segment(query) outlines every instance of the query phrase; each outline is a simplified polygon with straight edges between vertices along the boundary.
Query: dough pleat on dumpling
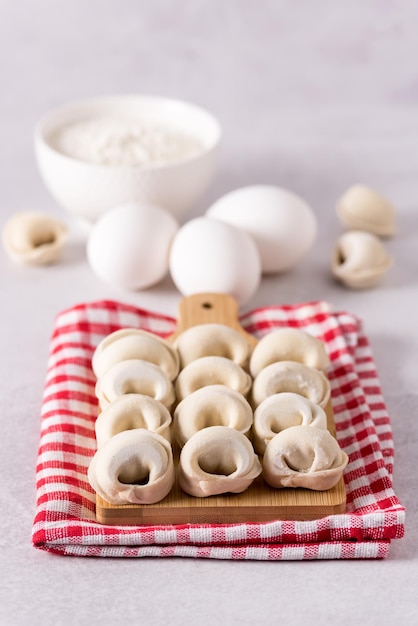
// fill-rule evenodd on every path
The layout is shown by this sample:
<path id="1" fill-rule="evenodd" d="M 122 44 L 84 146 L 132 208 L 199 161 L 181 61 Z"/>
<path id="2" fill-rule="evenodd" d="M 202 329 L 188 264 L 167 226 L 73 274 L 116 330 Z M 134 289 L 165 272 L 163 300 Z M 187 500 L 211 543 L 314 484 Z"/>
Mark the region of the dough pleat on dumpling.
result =
<path id="1" fill-rule="evenodd" d="M 339 480 L 348 461 L 347 455 L 339 446 L 334 437 L 325 429 L 299 425 L 288 428 L 278 433 L 268 442 L 263 459 L 263 477 L 270 486 L 278 488 L 283 487 L 300 487 L 320 491 L 329 489 L 336 485 Z"/>
<path id="2" fill-rule="evenodd" d="M 94 490 L 106 501 L 112 504 L 118 505 L 131 503 L 136 504 L 152 504 L 160 501 L 169 493 L 174 483 L 175 474 L 171 444 L 163 437 L 154 432 L 139 428 L 120 432 L 108 440 L 94 455 L 88 469 L 88 479 Z"/>
<path id="3" fill-rule="evenodd" d="M 278 361 L 295 361 L 320 370 L 326 370 L 330 364 L 329 358 L 324 343 L 304 330 L 286 327 L 275 330 L 262 337 L 253 350 L 250 361 L 250 371 L 252 376 L 256 377 L 262 369 L 271 364 Z"/>
<path id="4" fill-rule="evenodd" d="M 183 399 L 177 406 L 174 412 L 173 426 L 174 436 L 181 447 L 186 441 L 198 431 L 211 426 L 228 426 L 246 434 L 250 431 L 253 421 L 253 414 L 251 406 L 242 394 L 224 385 L 210 385 L 198 389 Z"/>
<path id="5" fill-rule="evenodd" d="M 159 366 L 167 375 L 170 380 L 174 380 L 178 373 L 180 365 L 179 355 L 176 349 L 168 342 L 154 334 L 140 329 L 130 328 L 126 328 L 114 332 L 105 337 L 98 345 L 92 357 L 92 367 L 94 372 L 99 379 L 102 376 L 114 365 L 122 361 L 134 359 L 145 360 Z"/>

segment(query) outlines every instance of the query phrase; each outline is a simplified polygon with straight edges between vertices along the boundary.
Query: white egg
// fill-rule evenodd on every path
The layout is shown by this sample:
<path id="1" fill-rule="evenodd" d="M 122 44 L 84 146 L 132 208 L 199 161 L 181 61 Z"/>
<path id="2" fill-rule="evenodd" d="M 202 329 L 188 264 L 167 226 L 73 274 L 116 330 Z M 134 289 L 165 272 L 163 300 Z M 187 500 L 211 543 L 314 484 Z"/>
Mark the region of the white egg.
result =
<path id="1" fill-rule="evenodd" d="M 170 213 L 160 207 L 142 203 L 131 203 L 109 210 L 95 223 L 90 233 L 87 245 L 87 258 L 94 273 L 104 281 L 129 290 L 143 289 L 159 282 L 169 270 L 169 251 L 172 240 L 178 229 L 178 223 Z"/>
<path id="2" fill-rule="evenodd" d="M 258 288 L 261 277 L 261 263 L 256 244 L 250 236 L 242 230 L 224 222 L 206 217 L 198 217 L 187 222 L 179 229 L 172 243 L 170 254 L 170 272 L 174 282 L 179 290 L 183 295 L 206 292 L 229 293 L 241 304 L 251 298 Z"/>
<path id="3" fill-rule="evenodd" d="M 237 189 L 223 196 L 207 210 L 206 215 L 234 225 L 244 230 L 253 237 L 258 247 L 261 259 L 263 273 L 272 273 L 287 270 L 294 266 L 310 249 L 315 239 L 317 231 L 317 224 L 315 215 L 309 205 L 301 198 L 292 192 L 279 187 L 268 185 L 256 185 Z"/>

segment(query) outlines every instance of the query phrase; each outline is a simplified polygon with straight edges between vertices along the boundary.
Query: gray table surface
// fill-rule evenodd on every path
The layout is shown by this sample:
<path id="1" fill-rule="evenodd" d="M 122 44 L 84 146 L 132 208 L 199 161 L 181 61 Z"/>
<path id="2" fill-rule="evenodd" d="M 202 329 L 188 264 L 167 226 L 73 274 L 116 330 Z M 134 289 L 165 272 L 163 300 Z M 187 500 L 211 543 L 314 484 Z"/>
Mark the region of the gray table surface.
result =
<path id="1" fill-rule="evenodd" d="M 243 312 L 257 306 L 324 299 L 361 317 L 371 342 L 385 399 L 391 416 L 395 445 L 394 489 L 407 509 L 406 538 L 393 542 L 385 561 L 239 562 L 175 559 L 110 560 L 65 558 L 36 551 L 29 540 L 35 507 L 35 467 L 40 425 L 39 418 L 49 339 L 55 315 L 62 309 L 85 300 L 112 298 L 175 316 L 180 296 L 168 278 L 154 288 L 130 294 L 100 283 L 87 266 L 84 243 L 75 241 L 66 249 L 61 263 L 48 268 L 22 268 L 12 264 L 0 250 L 1 357 L 0 416 L 2 427 L 0 462 L 0 624 L 6 624 L 235 624 L 414 624 L 418 623 L 417 428 L 418 184 L 418 42 L 416 35 L 418 4 L 412 0 L 335 2 L 320 0 L 250 2 L 245 0 L 115 1 L 0 0 L 0 222 L 18 210 L 38 208 L 68 219 L 47 193 L 36 170 L 31 135 L 37 119 L 51 107 L 79 97 L 123 93 L 147 93 L 182 98 L 209 108 L 220 118 L 224 131 L 222 155 L 217 175 L 208 193 L 186 218 L 201 214 L 216 198 L 237 187 L 260 182 L 286 186 L 308 199 L 319 219 L 319 236 L 310 254 L 291 272 L 265 279 Z M 348 291 L 331 280 L 329 255 L 342 228 L 335 213 L 335 200 L 354 182 L 368 183 L 392 199 L 397 209 L 398 234 L 386 244 L 395 264 L 378 288 L 360 292 Z"/>

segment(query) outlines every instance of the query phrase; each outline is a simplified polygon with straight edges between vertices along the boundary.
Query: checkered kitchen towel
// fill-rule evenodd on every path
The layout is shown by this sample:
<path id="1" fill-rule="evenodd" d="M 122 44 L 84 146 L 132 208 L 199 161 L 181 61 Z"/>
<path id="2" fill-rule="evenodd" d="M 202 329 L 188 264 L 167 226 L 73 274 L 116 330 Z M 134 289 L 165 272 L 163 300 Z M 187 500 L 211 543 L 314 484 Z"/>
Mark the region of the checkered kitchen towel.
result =
<path id="1" fill-rule="evenodd" d="M 332 364 L 329 374 L 338 441 L 350 457 L 345 472 L 347 509 L 345 514 L 332 515 L 315 521 L 278 521 L 257 523 L 151 526 L 104 526 L 95 521 L 95 495 L 87 480 L 87 468 L 96 448 L 94 425 L 97 413 L 97 403 L 94 392 L 95 378 L 91 368 L 91 358 L 95 348 L 104 336 L 122 327 L 137 327 L 165 336 L 173 332 L 176 323 L 174 319 L 113 301 L 99 301 L 76 306 L 58 315 L 52 337 L 42 411 L 40 444 L 37 467 L 37 510 L 33 528 L 33 543 L 38 548 L 65 555 L 115 557 L 176 556 L 230 559 L 285 560 L 361 558 L 382 558 L 387 555 L 390 539 L 403 537 L 405 512 L 392 489 L 393 445 L 390 422 L 384 403 L 368 341 L 357 318 L 347 312 L 331 312 L 329 305 L 323 302 L 260 308 L 241 317 L 241 323 L 246 330 L 260 337 L 276 327 L 290 326 L 304 329 L 325 341 Z"/>

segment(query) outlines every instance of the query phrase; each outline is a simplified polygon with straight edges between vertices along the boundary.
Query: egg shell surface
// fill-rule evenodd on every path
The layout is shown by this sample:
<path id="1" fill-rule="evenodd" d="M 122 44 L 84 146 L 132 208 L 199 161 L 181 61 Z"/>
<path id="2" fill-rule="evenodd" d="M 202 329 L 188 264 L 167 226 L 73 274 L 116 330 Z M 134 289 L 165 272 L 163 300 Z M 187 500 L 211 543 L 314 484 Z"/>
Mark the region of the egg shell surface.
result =
<path id="1" fill-rule="evenodd" d="M 170 273 L 175 284 L 183 295 L 205 292 L 227 293 L 232 296 L 241 304 L 249 300 L 259 287 L 261 276 L 261 264 L 257 246 L 251 237 L 244 231 L 228 223 L 207 217 L 198 217 L 187 222 L 179 229 L 172 243 L 170 254 Z"/>
<path id="2" fill-rule="evenodd" d="M 87 257 L 90 265 L 95 274 L 105 282 L 113 284 L 128 290 L 144 289 L 162 280 L 169 268 L 169 251 L 172 240 L 178 229 L 178 223 L 170 213 L 161 207 L 143 203 L 131 203 L 108 210 L 94 225 L 90 233 L 87 245 Z"/>
<path id="3" fill-rule="evenodd" d="M 237 189 L 219 198 L 206 212 L 206 216 L 224 221 L 242 229 L 252 236 L 258 247 L 262 266 L 262 272 L 266 274 L 284 271 L 291 268 L 309 251 L 313 244 L 317 233 L 317 221 L 314 213 L 309 205 L 297 195 L 286 189 L 270 185 L 255 185 Z"/>

